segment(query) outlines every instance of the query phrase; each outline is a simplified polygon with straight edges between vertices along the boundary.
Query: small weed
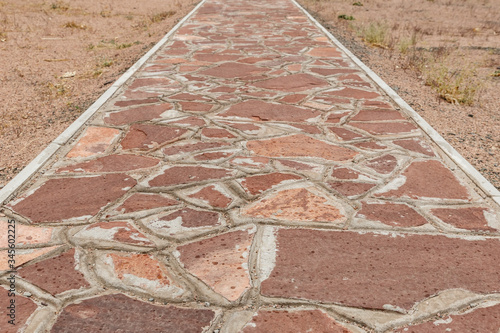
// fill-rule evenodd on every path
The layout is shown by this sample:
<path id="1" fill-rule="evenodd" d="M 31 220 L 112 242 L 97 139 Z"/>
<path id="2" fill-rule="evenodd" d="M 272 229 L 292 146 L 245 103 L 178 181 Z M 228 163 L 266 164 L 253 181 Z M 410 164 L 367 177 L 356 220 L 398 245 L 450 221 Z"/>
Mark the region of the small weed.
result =
<path id="1" fill-rule="evenodd" d="M 176 14 L 176 11 L 170 10 L 168 11 L 161 12 L 157 14 L 152 15 L 151 14 L 149 18 L 152 23 L 155 23 L 160 22 Z"/>
<path id="2" fill-rule="evenodd" d="M 86 25 L 78 24 L 73 21 L 71 21 L 64 24 L 63 27 L 68 28 L 78 29 L 85 30 L 87 29 L 87 27 Z"/>
<path id="3" fill-rule="evenodd" d="M 387 25 L 383 23 L 375 22 L 376 23 L 371 22 L 368 26 L 362 26 L 357 29 L 358 35 L 364 39 L 368 43 L 372 45 L 384 48 L 387 48 L 388 33 L 389 29 Z"/>
<path id="4" fill-rule="evenodd" d="M 104 10 L 100 12 L 100 16 L 105 18 L 109 17 L 113 16 L 112 15 L 111 11 L 107 10 Z"/>
<path id="5" fill-rule="evenodd" d="M 498 69 L 492 74 L 490 74 L 494 77 L 500 77 L 500 68 Z"/>
<path id="6" fill-rule="evenodd" d="M 133 15 L 127 15 L 124 17 L 128 20 L 133 20 L 134 16 L 133 18 Z"/>
<path id="7" fill-rule="evenodd" d="M 352 16 L 350 16 L 343 14 L 342 14 L 338 16 L 338 19 L 342 19 L 350 21 L 354 20 L 356 19 Z"/>
<path id="8" fill-rule="evenodd" d="M 91 44 L 87 45 L 86 49 L 90 51 L 91 50 L 95 49 L 96 46 L 94 44 L 90 43 Z"/>
<path id="9" fill-rule="evenodd" d="M 116 46 L 117 49 L 122 49 L 131 47 L 134 44 L 130 43 L 123 43 Z"/>
<path id="10" fill-rule="evenodd" d="M 474 103 L 476 94 L 482 87 L 483 83 L 477 78 L 476 71 L 473 67 L 454 70 L 450 69 L 444 63 L 437 63 L 426 67 L 428 68 L 424 71 L 425 79 L 425 84 L 434 88 L 440 97 L 450 103 L 455 104 L 460 104 L 471 105 Z"/>
<path id="11" fill-rule="evenodd" d="M 1 31 L 0 32 L 0 40 L 1 42 L 5 42 L 7 39 L 7 34 Z"/>
<path id="12" fill-rule="evenodd" d="M 69 8 L 69 4 L 65 3 L 67 2 L 60 1 L 56 1 L 51 4 L 50 8 L 53 10 L 67 11 Z"/>
<path id="13" fill-rule="evenodd" d="M 358 1 L 359 2 L 355 2 L 351 5 L 356 6 L 363 6 L 363 4 L 362 3 Z"/>
<path id="14" fill-rule="evenodd" d="M 101 64 L 101 67 L 111 67 L 113 65 L 113 61 L 108 59 L 104 59 Z"/>

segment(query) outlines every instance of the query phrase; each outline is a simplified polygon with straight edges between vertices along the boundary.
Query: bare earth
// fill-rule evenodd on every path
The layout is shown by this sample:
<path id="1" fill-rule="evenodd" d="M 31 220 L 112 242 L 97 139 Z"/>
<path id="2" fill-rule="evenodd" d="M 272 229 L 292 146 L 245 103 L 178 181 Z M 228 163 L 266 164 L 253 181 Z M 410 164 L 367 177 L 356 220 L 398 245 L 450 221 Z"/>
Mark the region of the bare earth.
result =
<path id="1" fill-rule="evenodd" d="M 495 186 L 500 189 L 500 49 L 500 1 L 452 0 L 407 1 L 399 0 L 366 0 L 357 2 L 353 0 L 300 0 L 299 2 L 327 27 L 341 42 L 355 54 L 396 91 L 404 99 L 461 154 Z M 470 77 L 473 84 L 479 83 L 480 88 L 475 95 L 471 105 L 450 103 L 441 98 L 435 89 L 426 84 L 426 78 L 434 74 L 429 63 L 421 69 L 416 68 L 421 57 L 436 57 L 438 65 L 446 66 L 455 78 L 459 73 L 470 71 L 474 73 Z M 386 27 L 387 34 L 385 44 L 374 46 L 362 38 L 363 34 L 358 32 L 372 24 L 379 24 Z M 406 52 L 400 52 L 413 35 L 417 43 L 410 46 Z M 352 16 L 353 20 L 340 19 L 339 15 Z"/>
<path id="2" fill-rule="evenodd" d="M 135 0 L 74 0 L 70 1 L 2 0 L 0 6 L 0 189 L 36 156 L 84 111 L 122 74 L 158 41 L 184 16 L 193 8 L 197 0 L 151 0 L 139 2 Z"/>

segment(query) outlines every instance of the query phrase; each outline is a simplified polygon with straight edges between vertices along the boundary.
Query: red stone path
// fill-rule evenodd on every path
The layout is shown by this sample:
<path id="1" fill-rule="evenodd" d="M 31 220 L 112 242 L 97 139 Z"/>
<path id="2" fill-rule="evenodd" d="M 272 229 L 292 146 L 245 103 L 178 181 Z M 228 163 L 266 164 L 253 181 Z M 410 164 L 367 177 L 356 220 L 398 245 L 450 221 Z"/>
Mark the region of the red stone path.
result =
<path id="1" fill-rule="evenodd" d="M 289 0 L 208 0 L 171 38 L 169 42 L 116 94 L 57 156 L 3 207 L 1 227 L 0 280 L 4 289 L 8 289 L 7 219 L 17 220 L 17 326 L 8 326 L 6 312 L 9 299 L 3 291 L 0 300 L 0 332 L 13 332 L 125 332 L 495 332 L 500 329 L 500 209 L 455 166 L 398 107 Z"/>

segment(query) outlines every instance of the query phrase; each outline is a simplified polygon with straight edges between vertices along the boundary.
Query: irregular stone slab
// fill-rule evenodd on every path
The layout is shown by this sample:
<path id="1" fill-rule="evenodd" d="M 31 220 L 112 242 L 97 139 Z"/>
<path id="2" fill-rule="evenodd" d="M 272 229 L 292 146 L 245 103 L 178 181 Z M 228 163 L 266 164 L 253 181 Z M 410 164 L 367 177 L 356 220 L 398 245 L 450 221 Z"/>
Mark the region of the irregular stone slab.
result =
<path id="1" fill-rule="evenodd" d="M 175 82 L 167 78 L 135 78 L 132 83 L 128 88 L 132 90 L 133 90 L 144 87 L 146 88 L 151 87 L 163 86 L 167 86 Z"/>
<path id="2" fill-rule="evenodd" d="M 342 127 L 328 127 L 328 129 L 332 132 L 339 138 L 342 140 L 352 140 L 363 137 L 364 136 L 360 134 L 344 128 Z"/>
<path id="3" fill-rule="evenodd" d="M 202 129 L 201 134 L 204 137 L 209 138 L 230 139 L 236 138 L 237 137 L 225 129 L 219 128 L 206 128 Z"/>
<path id="4" fill-rule="evenodd" d="M 376 203 L 362 202 L 362 209 L 357 213 L 356 217 L 359 217 L 374 221 L 378 221 L 385 224 L 397 227 L 415 227 L 423 225 L 427 223 L 426 219 L 411 207 L 405 204 L 389 203 Z"/>
<path id="5" fill-rule="evenodd" d="M 214 161 L 231 157 L 233 153 L 231 152 L 205 152 L 207 153 L 203 153 L 193 156 L 193 158 L 197 161 Z"/>
<path id="6" fill-rule="evenodd" d="M 37 308 L 37 306 L 31 299 L 22 296 L 17 293 L 15 297 L 9 297 L 9 291 L 0 287 L 0 318 L 3 318 L 0 322 L 0 331 L 4 333 L 17 333 L 21 329 L 28 319 Z M 15 309 L 8 309 L 11 305 L 11 300 L 15 301 L 14 305 Z M 15 325 L 9 323 L 10 319 L 14 321 Z"/>
<path id="7" fill-rule="evenodd" d="M 25 263 L 30 261 L 43 255 L 59 247 L 60 246 L 51 246 L 53 247 L 48 247 L 36 249 L 17 249 L 15 256 L 15 267 L 18 267 Z M 4 250 L 0 252 L 0 271 L 5 271 L 13 269 L 9 264 L 8 260 L 10 260 L 8 250 Z"/>
<path id="8" fill-rule="evenodd" d="M 157 105 L 150 105 L 142 106 L 122 111 L 108 113 L 104 119 L 104 123 L 111 125 L 122 125 L 131 123 L 139 121 L 149 120 L 161 118 L 161 115 L 167 111 L 173 109 L 173 105 L 169 103 L 165 103 Z"/>
<path id="9" fill-rule="evenodd" d="M 163 171 L 163 173 L 157 176 L 148 182 L 149 186 L 155 187 L 187 184 L 202 181 L 213 179 L 220 179 L 232 176 L 234 172 L 233 170 L 215 167 L 195 166 L 172 166 L 174 167 L 169 167 Z"/>
<path id="10" fill-rule="evenodd" d="M 318 310 L 288 311 L 276 311 L 262 310 L 253 316 L 252 320 L 242 329 L 241 333 L 259 333 L 263 332 L 270 333 L 282 333 L 286 332 L 303 333 L 313 332 L 316 333 L 350 333 L 351 331 L 342 326 L 322 311 Z"/>
<path id="11" fill-rule="evenodd" d="M 123 253 L 109 253 L 100 256 L 97 266 L 97 273 L 102 276 L 111 283 L 116 283 L 117 280 L 125 285 L 141 289 L 157 295 L 178 298 L 185 292 L 182 288 L 174 282 L 165 265 L 152 256 L 145 254 Z"/>
<path id="12" fill-rule="evenodd" d="M 116 129 L 112 128 L 100 127 L 88 127 L 85 133 L 78 142 L 66 156 L 70 158 L 81 157 L 87 157 L 95 155 L 104 152 L 119 135 L 120 131 Z"/>
<path id="13" fill-rule="evenodd" d="M 52 228 L 34 227 L 17 223 L 15 225 L 15 234 L 16 246 L 41 244 L 51 242 L 54 229 Z M 9 229 L 12 230 L 12 227 L 9 228 L 9 223 L 6 221 L 0 220 L 0 248 L 8 248 L 8 239 Z"/>
<path id="14" fill-rule="evenodd" d="M 409 122 L 392 122 L 370 123 L 359 123 L 355 122 L 349 124 L 352 126 L 364 130 L 371 134 L 376 135 L 386 135 L 406 133 L 410 133 L 417 130 L 415 126 Z"/>
<path id="15" fill-rule="evenodd" d="M 247 168 L 254 169 L 262 169 L 268 165 L 270 160 L 269 159 L 265 157 L 253 156 L 237 156 L 230 160 L 230 164 Z"/>
<path id="16" fill-rule="evenodd" d="M 374 170 L 379 173 L 385 174 L 389 174 L 397 167 L 398 163 L 397 159 L 394 156 L 390 155 L 383 155 L 383 156 L 372 159 L 367 161 L 366 166 Z"/>
<path id="17" fill-rule="evenodd" d="M 393 143 L 405 149 L 423 154 L 427 155 L 428 156 L 435 156 L 434 152 L 433 152 L 431 147 L 426 143 L 423 141 L 415 139 L 407 139 L 405 140 L 399 140 L 393 141 Z"/>
<path id="18" fill-rule="evenodd" d="M 34 223 L 55 222 L 61 221 L 73 218 L 81 218 L 90 217 L 96 214 L 106 205 L 111 202 L 116 200 L 126 193 L 129 189 L 136 185 L 136 181 L 132 178 L 124 174 L 109 174 L 105 176 L 100 176 L 76 178 L 68 178 L 50 179 L 44 183 L 31 194 L 26 197 L 12 206 L 15 211 L 28 218 Z"/>
<path id="19" fill-rule="evenodd" d="M 454 227 L 462 229 L 482 231 L 496 231 L 496 229 L 490 227 L 485 217 L 486 208 L 478 207 L 470 207 L 466 208 L 439 208 L 430 210 L 433 214 L 444 222 L 453 226 Z"/>
<path id="20" fill-rule="evenodd" d="M 327 76 L 339 74 L 353 73 L 357 73 L 360 71 L 355 69 L 335 68 L 324 68 L 316 67 L 309 69 L 313 72 L 324 76 Z"/>
<path id="21" fill-rule="evenodd" d="M 345 87 L 339 90 L 324 92 L 322 93 L 324 94 L 343 97 L 358 99 L 371 99 L 376 98 L 380 96 L 378 93 L 359 89 Z"/>
<path id="22" fill-rule="evenodd" d="M 234 117 L 247 118 L 256 121 L 278 121 L 299 122 L 303 122 L 318 117 L 322 113 L 315 110 L 280 104 L 266 102 L 258 100 L 249 100 L 231 106 L 228 110 L 217 115 L 224 117 Z"/>
<path id="23" fill-rule="evenodd" d="M 365 178 L 365 176 L 359 172 L 349 168 L 345 168 L 339 167 L 341 168 L 336 168 L 332 170 L 331 176 L 334 178 L 346 180 L 353 180 L 363 178 Z"/>
<path id="24" fill-rule="evenodd" d="M 213 227 L 221 224 L 221 217 L 219 213 L 205 210 L 197 210 L 189 208 L 183 208 L 163 216 L 157 219 L 150 220 L 143 223 L 146 227 L 156 232 L 164 235 L 173 236 L 184 231 L 206 227 Z"/>
<path id="25" fill-rule="evenodd" d="M 225 63 L 204 71 L 200 72 L 200 74 L 213 76 L 220 78 L 243 78 L 248 76 L 260 74 L 268 71 L 267 69 L 253 65 L 241 63 L 231 62 L 225 62 Z"/>
<path id="26" fill-rule="evenodd" d="M 332 47 L 318 47 L 312 49 L 308 52 L 305 54 L 307 55 L 315 57 L 324 58 L 330 58 L 341 57 L 342 53 L 337 49 Z"/>
<path id="27" fill-rule="evenodd" d="M 298 188 L 284 190 L 274 193 L 256 202 L 249 205 L 241 210 L 242 215 L 292 221 L 307 221 L 330 222 L 341 223 L 345 221 L 345 213 L 341 204 L 332 198 L 328 198 L 323 195 L 317 194 L 314 188 Z"/>
<path id="28" fill-rule="evenodd" d="M 75 249 L 73 248 L 59 255 L 19 269 L 18 275 L 54 295 L 70 290 L 84 288 L 90 286 L 83 275 L 78 269 L 79 264 L 75 257 Z"/>
<path id="29" fill-rule="evenodd" d="M 368 191 L 376 185 L 371 183 L 353 182 L 345 182 L 339 181 L 337 182 L 328 182 L 328 184 L 331 188 L 345 196 L 349 197 L 354 196 L 360 195 Z"/>
<path id="30" fill-rule="evenodd" d="M 500 291 L 500 268 L 496 262 L 500 247 L 500 241 L 493 239 L 472 241 L 433 235 L 410 235 L 398 236 L 367 233 L 325 231 L 304 229 L 280 229 L 277 234 L 277 254 L 275 267 L 268 279 L 261 283 L 261 293 L 266 296 L 304 299 L 325 302 L 333 302 L 348 306 L 376 309 L 397 308 L 408 310 L 417 302 L 444 290 L 461 288 L 477 293 L 488 294 Z"/>
<path id="31" fill-rule="evenodd" d="M 253 231 L 247 230 L 240 230 L 181 246 L 178 249 L 180 255 L 179 259 L 186 269 L 204 282 L 216 292 L 220 294 L 230 301 L 234 301 L 238 299 L 246 289 L 250 288 L 250 279 L 248 271 L 248 257 L 250 248 L 253 238 Z"/>
<path id="32" fill-rule="evenodd" d="M 142 193 L 135 193 L 124 201 L 123 204 L 116 208 L 116 211 L 120 213 L 127 213 L 158 208 L 178 205 L 179 201 L 168 198 L 158 194 Z"/>
<path id="33" fill-rule="evenodd" d="M 451 171 L 440 162 L 433 160 L 428 161 L 414 162 L 404 170 L 401 176 L 397 178 L 385 188 L 381 189 L 375 196 L 382 197 L 408 197 L 414 199 L 451 199 L 468 200 L 470 196 L 467 190 L 456 178 Z"/>
<path id="34" fill-rule="evenodd" d="M 370 121 L 391 120 L 403 120 L 405 119 L 400 112 L 393 109 L 370 109 L 366 110 L 362 110 L 351 119 L 351 121 Z"/>
<path id="35" fill-rule="evenodd" d="M 279 173 L 270 173 L 272 174 L 259 175 L 246 177 L 240 182 L 243 187 L 246 191 L 252 195 L 256 195 L 261 193 L 275 186 L 283 183 L 287 181 L 302 179 L 302 178 L 296 175 L 291 174 Z"/>
<path id="36" fill-rule="evenodd" d="M 102 331 L 109 332 L 143 332 L 145 328 L 150 332 L 202 333 L 215 317 L 214 311 L 206 309 L 190 309 L 173 306 L 160 306 L 136 300 L 120 294 L 115 295 L 107 295 L 85 300 L 65 307 L 63 311 L 50 331 L 54 333 L 65 332 L 81 333 Z"/>
<path id="37" fill-rule="evenodd" d="M 289 136 L 269 139 L 267 140 L 255 140 L 247 142 L 247 148 L 255 153 L 255 154 L 270 157 L 318 157 L 326 160 L 343 161 L 351 159 L 359 153 L 352 150 L 322 141 L 301 134 Z"/>
<path id="38" fill-rule="evenodd" d="M 125 221 L 110 221 L 108 222 L 99 222 L 86 227 L 77 233 L 76 233 L 74 237 L 86 240 L 95 241 L 99 241 L 99 240 L 123 243 L 134 245 L 151 246 L 156 245 L 148 239 L 145 235 L 129 223 Z"/>
<path id="39" fill-rule="evenodd" d="M 130 127 L 128 132 L 121 142 L 122 149 L 136 149 L 147 150 L 163 144 L 173 142 L 181 138 L 187 131 L 186 129 L 157 125 L 143 124 L 135 124 Z"/>
<path id="40" fill-rule="evenodd" d="M 365 148 L 363 149 L 379 150 L 383 150 L 387 148 L 387 146 L 379 142 L 375 142 L 369 141 L 371 142 L 364 142 L 355 144 L 356 147 Z"/>
<path id="41" fill-rule="evenodd" d="M 203 53 L 198 53 L 194 54 L 193 58 L 200 61 L 213 62 L 231 61 L 236 60 L 240 58 L 240 56 L 236 55 L 221 54 Z"/>
<path id="42" fill-rule="evenodd" d="M 425 323 L 398 329 L 393 331 L 399 333 L 434 333 L 457 332 L 487 332 L 496 333 L 500 328 L 500 304 L 488 307 L 472 309 L 463 314 L 453 314 L 433 321 L 429 321 Z"/>
<path id="43" fill-rule="evenodd" d="M 213 106 L 213 105 L 208 103 L 194 102 L 190 102 L 182 101 L 184 102 L 179 102 L 183 111 L 192 112 L 207 112 L 211 110 Z"/>
<path id="44" fill-rule="evenodd" d="M 173 124 L 181 126 L 189 127 L 198 126 L 204 126 L 205 124 L 205 120 L 204 120 L 200 117 L 191 116 L 178 120 L 172 121 L 168 121 L 169 124 Z"/>
<path id="45" fill-rule="evenodd" d="M 233 201 L 232 195 L 227 194 L 227 191 L 218 184 L 214 184 L 216 185 L 211 185 L 204 187 L 198 191 L 187 196 L 191 198 L 203 201 L 205 204 L 213 208 L 219 208 L 221 209 L 228 208 Z"/>
<path id="46" fill-rule="evenodd" d="M 227 142 L 190 142 L 188 143 L 184 143 L 167 147 L 167 148 L 163 149 L 163 153 L 168 156 L 174 155 L 182 153 L 196 152 L 205 150 L 218 148 L 230 146 L 231 144 Z"/>
<path id="47" fill-rule="evenodd" d="M 109 155 L 90 161 L 76 164 L 61 168 L 57 170 L 57 173 L 72 172 L 85 172 L 89 173 L 102 172 L 123 172 L 145 168 L 150 168 L 160 163 L 160 160 L 154 158 L 135 155 Z"/>
<path id="48" fill-rule="evenodd" d="M 266 80 L 252 84 L 253 86 L 272 90 L 277 90 L 287 92 L 293 92 L 304 91 L 316 88 L 328 86 L 329 84 L 327 81 L 320 79 L 309 74 L 292 74 Z"/>

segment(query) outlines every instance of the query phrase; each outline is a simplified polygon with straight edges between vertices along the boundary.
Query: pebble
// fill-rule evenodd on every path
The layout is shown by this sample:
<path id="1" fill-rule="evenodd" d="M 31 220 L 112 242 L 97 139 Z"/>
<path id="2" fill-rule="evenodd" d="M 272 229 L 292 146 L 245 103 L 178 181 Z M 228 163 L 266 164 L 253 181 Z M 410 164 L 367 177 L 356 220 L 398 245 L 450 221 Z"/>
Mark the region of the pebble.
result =
<path id="1" fill-rule="evenodd" d="M 25 292 L 24 291 L 23 296 L 30 297 L 33 295 L 29 292 Z"/>

